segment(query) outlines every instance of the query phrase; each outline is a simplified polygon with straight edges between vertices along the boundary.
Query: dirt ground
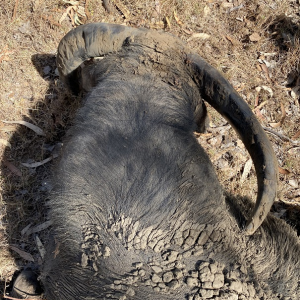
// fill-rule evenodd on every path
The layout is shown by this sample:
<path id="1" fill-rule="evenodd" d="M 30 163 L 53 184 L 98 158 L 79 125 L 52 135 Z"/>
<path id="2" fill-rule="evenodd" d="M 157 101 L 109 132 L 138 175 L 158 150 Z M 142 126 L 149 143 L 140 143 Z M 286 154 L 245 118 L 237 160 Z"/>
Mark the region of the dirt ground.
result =
<path id="1" fill-rule="evenodd" d="M 122 24 L 135 27 L 144 27 L 171 32 L 184 40 L 191 49 L 202 56 L 228 79 L 253 110 L 264 127 L 273 145 L 278 161 L 280 177 L 278 199 L 272 210 L 277 216 L 283 218 L 300 232 L 300 191 L 299 187 L 300 161 L 300 59 L 299 0 L 255 0 L 251 1 L 235 0 L 193 0 L 151 0 L 77 1 L 7 0 L 0 3 L 0 153 L 1 157 L 0 180 L 0 300 L 14 273 L 25 266 L 38 265 L 43 254 L 44 231 L 50 225 L 47 221 L 45 203 L 50 186 L 48 180 L 51 170 L 51 159 L 55 160 L 65 132 L 72 122 L 72 117 L 79 105 L 80 99 L 70 96 L 58 78 L 55 62 L 56 49 L 61 38 L 72 28 L 82 23 L 103 22 Z M 217 171 L 220 181 L 228 192 L 256 199 L 256 184 L 255 171 L 249 156 L 241 142 L 227 123 L 214 110 L 210 109 L 210 126 L 206 133 L 198 137 L 199 141 L 209 154 Z"/>

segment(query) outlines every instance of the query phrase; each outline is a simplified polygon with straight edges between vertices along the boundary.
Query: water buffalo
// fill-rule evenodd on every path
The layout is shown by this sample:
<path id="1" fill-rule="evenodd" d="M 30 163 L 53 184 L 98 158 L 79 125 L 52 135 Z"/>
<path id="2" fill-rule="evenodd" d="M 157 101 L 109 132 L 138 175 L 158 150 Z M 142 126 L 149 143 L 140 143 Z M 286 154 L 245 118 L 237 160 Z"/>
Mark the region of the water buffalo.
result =
<path id="1" fill-rule="evenodd" d="M 40 277 L 47 300 L 154 299 L 300 299 L 300 244 L 295 232 L 281 220 L 267 215 L 276 196 L 277 180 L 277 164 L 270 142 L 251 110 L 223 76 L 199 56 L 192 53 L 178 38 L 166 33 L 109 24 L 96 23 L 81 26 L 69 32 L 60 43 L 57 56 L 57 64 L 61 79 L 75 95 L 84 90 L 87 95 L 67 136 L 60 160 L 53 175 L 54 187 L 49 204 L 49 217 L 52 221 L 53 242 L 49 244 Z M 204 131 L 206 110 L 203 98 L 229 121 L 239 135 L 253 160 L 257 174 L 258 188 L 256 206 L 234 196 L 225 197 L 210 160 L 194 136 L 195 131 Z"/>

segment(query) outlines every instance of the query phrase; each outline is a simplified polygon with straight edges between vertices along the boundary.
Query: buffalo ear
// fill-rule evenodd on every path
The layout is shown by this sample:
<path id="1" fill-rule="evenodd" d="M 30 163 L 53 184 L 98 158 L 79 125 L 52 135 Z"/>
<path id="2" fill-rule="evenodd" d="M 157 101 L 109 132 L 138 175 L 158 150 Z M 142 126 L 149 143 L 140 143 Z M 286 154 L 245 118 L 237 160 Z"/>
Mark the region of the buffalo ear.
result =
<path id="1" fill-rule="evenodd" d="M 194 54 L 188 54 L 186 61 L 191 76 L 198 86 L 202 98 L 215 108 L 233 127 L 243 142 L 253 161 L 256 171 L 258 188 L 256 204 L 245 229 L 246 234 L 253 234 L 267 216 L 276 197 L 277 192 L 278 172 L 277 161 L 271 144 L 263 129 L 250 108 L 247 104 L 238 94 L 226 79 L 214 68 L 198 55 Z"/>

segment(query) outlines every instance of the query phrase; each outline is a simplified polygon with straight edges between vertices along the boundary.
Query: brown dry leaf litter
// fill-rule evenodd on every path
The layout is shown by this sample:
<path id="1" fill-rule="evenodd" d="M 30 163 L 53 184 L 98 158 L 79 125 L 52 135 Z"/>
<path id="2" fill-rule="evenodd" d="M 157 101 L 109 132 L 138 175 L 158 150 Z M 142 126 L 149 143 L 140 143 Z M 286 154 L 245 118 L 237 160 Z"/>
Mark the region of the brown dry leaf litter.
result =
<path id="1" fill-rule="evenodd" d="M 19 120 L 21 121 L 2 121 L 3 123 L 12 124 L 18 124 L 23 125 L 31 129 L 32 130 L 37 134 L 43 136 L 45 136 L 45 134 L 42 129 L 35 125 L 25 121 Z"/>

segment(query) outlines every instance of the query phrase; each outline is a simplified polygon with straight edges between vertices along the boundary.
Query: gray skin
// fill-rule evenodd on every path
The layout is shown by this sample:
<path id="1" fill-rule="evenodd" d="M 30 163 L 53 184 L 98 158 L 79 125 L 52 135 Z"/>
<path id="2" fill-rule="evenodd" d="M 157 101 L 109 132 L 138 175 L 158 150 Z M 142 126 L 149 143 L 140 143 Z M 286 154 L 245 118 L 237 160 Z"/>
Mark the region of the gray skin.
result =
<path id="1" fill-rule="evenodd" d="M 170 35 L 153 31 L 99 23 L 80 26 L 66 35 L 59 45 L 57 63 L 61 78 L 73 93 L 87 92 L 85 99 L 66 138 L 62 154 L 54 175 L 54 189 L 49 204 L 49 217 L 53 223 L 53 243 L 48 244 L 47 253 L 40 278 L 48 300 L 83 299 L 241 299 L 299 299 L 300 251 L 299 239 L 291 228 L 280 220 L 267 215 L 276 195 L 277 173 L 276 161 L 271 145 L 251 110 L 222 76 L 199 56 L 190 52 L 181 41 Z M 194 136 L 194 131 L 203 131 L 206 111 L 202 98 L 208 102 L 230 122 L 238 133 L 254 161 L 258 180 L 258 194 L 255 208 L 249 200 L 231 196 L 225 197 L 209 158 Z"/>

